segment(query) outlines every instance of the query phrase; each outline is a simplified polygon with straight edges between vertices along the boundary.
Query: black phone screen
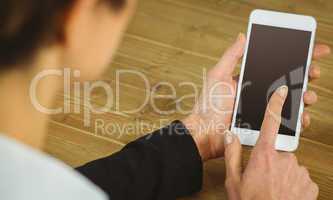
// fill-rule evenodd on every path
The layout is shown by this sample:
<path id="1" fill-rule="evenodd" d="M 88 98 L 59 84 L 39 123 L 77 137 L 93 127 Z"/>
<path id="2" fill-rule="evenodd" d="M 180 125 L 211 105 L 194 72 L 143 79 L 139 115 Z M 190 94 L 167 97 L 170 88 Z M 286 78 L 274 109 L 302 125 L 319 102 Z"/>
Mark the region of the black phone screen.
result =
<path id="1" fill-rule="evenodd" d="M 279 133 L 288 135 L 295 136 L 298 117 L 300 106 L 309 50 L 312 32 L 256 24 L 252 24 L 250 39 L 245 65 L 240 95 L 236 118 L 236 127 L 254 130 L 260 130 L 269 98 L 276 89 L 283 85 L 287 85 L 289 89 L 287 98 L 283 108 L 282 117 L 282 122 L 280 128 Z"/>

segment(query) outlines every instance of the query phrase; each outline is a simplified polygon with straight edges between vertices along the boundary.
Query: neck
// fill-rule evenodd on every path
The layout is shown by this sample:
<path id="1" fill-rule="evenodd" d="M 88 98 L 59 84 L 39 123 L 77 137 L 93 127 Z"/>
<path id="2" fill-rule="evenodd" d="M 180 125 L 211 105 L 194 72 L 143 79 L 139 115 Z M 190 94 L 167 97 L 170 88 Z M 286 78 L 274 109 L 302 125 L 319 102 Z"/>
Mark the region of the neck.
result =
<path id="1" fill-rule="evenodd" d="M 21 67 L 29 69 L 27 70 L 18 70 L 6 72 L 0 76 L 0 97 L 1 101 L 0 106 L 0 133 L 26 144 L 39 149 L 43 147 L 47 126 L 48 117 L 47 115 L 36 110 L 31 101 L 31 97 L 29 92 L 31 80 L 35 77 L 35 75 L 45 69 L 45 65 L 54 68 L 59 66 L 57 62 L 57 57 L 52 54 L 49 55 L 45 54 L 40 57 L 36 63 L 30 66 L 17 66 L 17 70 Z M 39 83 L 36 95 L 39 103 L 45 107 L 51 107 L 53 103 L 52 100 L 58 89 L 60 80 L 48 78 L 47 80 L 44 80 Z"/>

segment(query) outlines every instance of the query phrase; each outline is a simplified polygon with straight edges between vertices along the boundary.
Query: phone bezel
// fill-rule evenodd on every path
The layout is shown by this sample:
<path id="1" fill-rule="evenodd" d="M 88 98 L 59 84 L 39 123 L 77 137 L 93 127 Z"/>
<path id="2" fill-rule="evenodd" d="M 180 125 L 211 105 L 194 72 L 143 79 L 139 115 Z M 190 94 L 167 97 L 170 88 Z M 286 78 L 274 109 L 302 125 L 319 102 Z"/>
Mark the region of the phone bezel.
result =
<path id="1" fill-rule="evenodd" d="M 292 136 L 284 135 L 279 133 L 276 140 L 275 147 L 278 150 L 287 151 L 291 152 L 296 150 L 299 144 L 299 141 L 301 129 L 301 116 L 303 112 L 304 108 L 303 95 L 307 89 L 308 79 L 309 67 L 311 63 L 314 45 L 315 35 L 317 25 L 316 21 L 313 17 L 309 16 L 299 15 L 258 9 L 251 12 L 248 27 L 246 46 L 243 58 L 241 67 L 240 76 L 237 88 L 241 88 L 244 74 L 245 64 L 247 58 L 247 54 L 251 32 L 252 24 L 257 24 L 277 27 L 293 29 L 307 31 L 311 32 L 311 38 L 308 56 L 304 82 L 302 92 L 301 105 L 299 110 L 296 131 L 296 135 Z M 234 133 L 238 135 L 242 144 L 247 145 L 254 146 L 259 136 L 259 131 L 255 130 L 241 128 L 235 127 L 237 111 L 239 103 L 240 91 L 241 90 L 237 89 L 236 100 L 232 120 L 231 129 Z"/>

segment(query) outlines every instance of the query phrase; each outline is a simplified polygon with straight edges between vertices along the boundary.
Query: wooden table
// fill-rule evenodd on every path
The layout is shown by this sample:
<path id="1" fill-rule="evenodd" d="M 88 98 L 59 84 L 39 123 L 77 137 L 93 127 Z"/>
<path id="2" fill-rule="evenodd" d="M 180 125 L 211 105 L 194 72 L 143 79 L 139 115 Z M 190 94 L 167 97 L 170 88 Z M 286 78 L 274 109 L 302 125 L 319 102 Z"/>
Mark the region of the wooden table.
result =
<path id="1" fill-rule="evenodd" d="M 164 80 L 176 85 L 184 81 L 191 81 L 200 86 L 202 82 L 202 70 L 211 68 L 235 38 L 239 32 L 246 32 L 249 13 L 256 8 L 270 9 L 310 15 L 316 17 L 319 23 L 317 37 L 317 41 L 333 46 L 333 1 L 327 0 L 192 0 L 141 0 L 136 14 L 126 34 L 122 45 L 110 67 L 103 77 L 110 85 L 115 90 L 116 69 L 135 69 L 146 75 L 153 86 Z M 130 131 L 125 135 L 107 134 L 95 129 L 95 120 L 101 120 L 114 128 L 128 125 L 137 122 L 141 122 L 153 125 L 157 128 L 175 119 L 180 119 L 184 115 L 177 113 L 163 115 L 156 113 L 152 107 L 147 105 L 141 111 L 134 114 L 125 114 L 121 112 L 114 112 L 115 108 L 111 107 L 112 112 L 91 115 L 92 126 L 85 127 L 83 121 L 84 114 L 71 113 L 58 115 L 51 119 L 47 142 L 46 151 L 72 166 L 76 166 L 91 160 L 108 155 L 118 150 L 127 143 L 148 132 L 148 130 Z M 310 84 L 310 88 L 318 92 L 320 102 L 307 110 L 312 114 L 312 124 L 310 128 L 302 133 L 301 144 L 296 153 L 300 162 L 310 170 L 312 178 L 320 185 L 320 200 L 329 200 L 333 198 L 333 55 L 319 62 L 322 72 L 322 78 Z M 186 199 L 226 199 L 224 187 L 224 163 L 222 159 L 206 163 L 205 168 L 204 188 L 202 192 Z M 121 79 L 120 90 L 120 111 L 137 107 L 142 103 L 145 90 L 143 80 L 133 75 L 128 75 Z M 177 98 L 156 100 L 156 106 L 162 109 L 174 108 L 176 99 L 189 93 L 189 89 L 185 87 L 177 87 Z M 101 105 L 105 104 L 106 94 L 101 90 L 95 90 L 89 101 L 93 105 Z M 167 86 L 156 86 L 158 93 L 163 94 L 170 92 Z M 194 102 L 190 99 L 181 102 L 182 107 L 190 109 Z M 70 96 L 71 105 L 77 105 L 83 110 L 83 103 L 76 101 L 74 97 Z M 57 105 L 63 105 L 63 93 L 58 93 Z M 248 147 L 244 154 L 245 161 L 250 153 Z M 160 124 L 160 118 L 165 120 Z"/>

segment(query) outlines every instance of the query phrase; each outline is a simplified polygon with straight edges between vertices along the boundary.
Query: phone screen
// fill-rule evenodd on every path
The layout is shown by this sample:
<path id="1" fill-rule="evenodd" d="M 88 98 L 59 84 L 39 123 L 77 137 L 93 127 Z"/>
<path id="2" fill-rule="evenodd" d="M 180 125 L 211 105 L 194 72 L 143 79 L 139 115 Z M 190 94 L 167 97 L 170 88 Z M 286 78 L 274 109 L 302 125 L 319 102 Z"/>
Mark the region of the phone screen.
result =
<path id="1" fill-rule="evenodd" d="M 251 34 L 246 59 L 239 101 L 236 118 L 236 127 L 249 129 L 259 131 L 263 120 L 267 104 L 273 92 L 282 85 L 287 85 L 289 89 L 287 98 L 283 108 L 282 117 L 282 121 L 279 132 L 281 134 L 295 136 L 297 123 L 301 100 L 309 50 L 312 32 L 256 24 L 252 24 Z"/>

